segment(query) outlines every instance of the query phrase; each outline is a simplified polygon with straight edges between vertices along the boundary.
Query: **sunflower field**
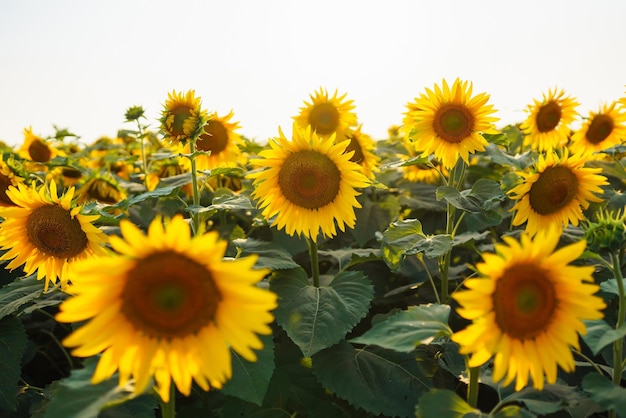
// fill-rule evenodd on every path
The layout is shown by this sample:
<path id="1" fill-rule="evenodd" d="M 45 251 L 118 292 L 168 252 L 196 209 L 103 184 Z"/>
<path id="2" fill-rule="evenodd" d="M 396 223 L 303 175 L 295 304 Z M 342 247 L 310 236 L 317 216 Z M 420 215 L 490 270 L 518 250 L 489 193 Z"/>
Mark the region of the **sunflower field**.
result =
<path id="1" fill-rule="evenodd" d="M 142 106 L 129 107 L 117 135 L 86 142 L 65 128 L 43 137 L 26 127 L 22 145 L 1 147 L 0 174 L 0 413 L 1 417 L 224 417 L 291 418 L 394 417 L 452 418 L 471 417 L 626 417 L 626 293 L 624 280 L 626 237 L 626 96 L 583 115 L 575 98 L 557 87 L 529 100 L 526 119 L 513 125 L 499 126 L 497 106 L 487 93 L 474 93 L 471 81 L 443 81 L 418 94 L 385 138 L 372 139 L 363 127 L 347 94 L 318 89 L 294 111 L 292 127 L 277 127 L 276 136 L 261 144 L 242 135 L 235 113 L 221 114 L 206 109 L 195 91 L 171 91 L 164 100 L 159 120 L 148 120 Z"/>

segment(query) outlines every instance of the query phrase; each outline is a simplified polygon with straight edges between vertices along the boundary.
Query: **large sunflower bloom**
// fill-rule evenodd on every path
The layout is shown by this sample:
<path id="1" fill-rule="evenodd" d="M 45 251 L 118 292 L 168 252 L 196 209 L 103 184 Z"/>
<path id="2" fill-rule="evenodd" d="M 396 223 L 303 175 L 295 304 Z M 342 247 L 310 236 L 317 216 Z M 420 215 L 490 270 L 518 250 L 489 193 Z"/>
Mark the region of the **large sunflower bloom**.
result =
<path id="1" fill-rule="evenodd" d="M 124 386 L 133 376 L 135 394 L 143 393 L 154 376 L 157 392 L 166 403 L 169 399 L 172 379 L 181 393 L 189 396 L 193 379 L 202 389 L 219 388 L 232 375 L 230 347 L 250 362 L 256 360 L 255 349 L 262 349 L 262 343 L 256 334 L 271 334 L 272 311 L 276 306 L 276 295 L 255 285 L 268 273 L 268 269 L 254 269 L 256 255 L 231 261 L 222 260 L 228 243 L 220 239 L 216 231 L 192 237 L 189 226 L 179 214 L 164 227 L 159 216 L 152 222 L 146 235 L 129 221 L 123 220 L 120 225 L 123 237 L 111 236 L 111 245 L 120 254 L 77 263 L 72 270 L 76 277 L 70 290 L 74 296 L 63 302 L 56 319 L 62 322 L 88 321 L 65 339 L 62 344 L 74 348 L 72 354 L 83 358 L 103 352 L 92 378 L 94 384 L 109 378 L 119 369 L 119 385 Z"/>
<path id="2" fill-rule="evenodd" d="M 585 160 L 584 155 L 580 154 L 568 156 L 567 151 L 560 159 L 554 151 L 545 155 L 540 155 L 535 169 L 518 173 L 522 179 L 521 183 L 511 189 L 509 193 L 513 199 L 518 201 L 511 210 L 516 212 L 512 224 L 516 226 L 527 222 L 526 231 L 533 235 L 539 231 L 553 227 L 563 229 L 570 223 L 575 226 L 584 218 L 583 211 L 589 207 L 590 202 L 599 202 L 603 200 L 595 195 L 604 193 L 600 186 L 608 184 L 607 178 L 599 174 L 603 169 L 584 167 Z"/>
<path id="3" fill-rule="evenodd" d="M 208 119 L 206 111 L 202 109 L 200 97 L 195 97 L 195 90 L 188 91 L 184 94 L 173 91 L 168 96 L 164 106 L 160 120 L 161 124 L 161 129 L 164 134 L 164 141 L 172 144 L 176 144 L 197 138 L 203 133 L 204 127 Z"/>
<path id="4" fill-rule="evenodd" d="M 404 119 L 405 123 L 414 123 L 409 127 L 405 127 L 412 133 L 410 138 L 413 142 L 416 150 L 426 156 L 432 154 L 448 169 L 454 168 L 460 156 L 469 165 L 469 154 L 478 151 L 483 151 L 488 143 L 481 133 L 495 132 L 493 123 L 499 119 L 491 116 L 495 111 L 492 105 L 486 105 L 490 95 L 482 93 L 472 97 L 472 84 L 457 78 L 450 87 L 444 79 L 441 87 L 434 85 L 434 91 L 426 88 L 426 94 L 422 94 L 415 102 L 407 105 L 409 111 Z"/>
<path id="5" fill-rule="evenodd" d="M 572 137 L 570 148 L 573 152 L 582 152 L 591 153 L 601 151 L 620 144 L 626 140 L 626 113 L 619 108 L 617 101 L 611 104 L 602 106 L 597 112 L 590 112 L 589 116 L 583 125 Z"/>
<path id="6" fill-rule="evenodd" d="M 542 100 L 534 100 L 534 104 L 528 106 L 527 111 L 529 115 L 525 122 L 521 124 L 521 129 L 526 135 L 524 139 L 524 145 L 528 145 L 533 149 L 540 151 L 549 151 L 565 144 L 570 133 L 570 124 L 578 116 L 575 108 L 579 105 L 573 98 L 566 96 L 564 90 L 550 89 L 546 95 L 544 92 Z"/>
<path id="7" fill-rule="evenodd" d="M 209 115 L 209 119 L 204 127 L 204 131 L 195 143 L 196 151 L 206 151 L 210 154 L 198 154 L 195 159 L 197 170 L 210 170 L 219 167 L 236 167 L 240 162 L 245 161 L 245 156 L 242 160 L 242 153 L 240 147 L 242 143 L 240 135 L 234 131 L 239 128 L 238 122 L 231 122 L 233 115 L 232 111 L 225 116 L 220 117 L 216 112 Z M 189 159 L 184 159 L 182 163 L 185 168 L 189 170 L 191 166 Z M 190 146 L 187 142 L 183 148 L 182 153 L 190 153 Z"/>
<path id="8" fill-rule="evenodd" d="M 304 101 L 305 106 L 301 108 L 299 114 L 293 118 L 297 126 L 301 129 L 305 129 L 308 125 L 320 136 L 326 138 L 334 134 L 337 140 L 340 141 L 344 139 L 348 129 L 357 124 L 357 115 L 353 112 L 354 106 L 352 100 L 346 100 L 347 93 L 339 96 L 337 89 L 331 98 L 326 89 L 321 88 L 310 96 L 311 102 Z"/>
<path id="9" fill-rule="evenodd" d="M 279 229 L 284 228 L 289 235 L 302 234 L 315 241 L 320 231 L 327 237 L 337 235 L 335 221 L 342 232 L 346 225 L 353 229 L 356 219 L 354 208 L 362 207 L 355 198 L 360 194 L 354 188 L 365 187 L 369 184 L 368 179 L 362 174 L 359 165 L 351 161 L 352 153 L 344 153 L 349 141 L 345 141 L 335 144 L 334 135 L 327 138 L 320 137 L 308 127 L 302 131 L 294 124 L 292 141 L 288 140 L 279 127 L 279 137 L 269 141 L 270 150 L 261 151 L 258 159 L 251 160 L 252 164 L 269 169 L 249 174 L 254 180 L 253 196 L 259 199 L 259 204 L 266 219 L 276 216 L 273 222 Z"/>
<path id="10" fill-rule="evenodd" d="M 44 290 L 48 289 L 49 284 L 55 284 L 58 278 L 63 288 L 70 279 L 68 271 L 72 264 L 78 261 L 107 254 L 102 245 L 108 241 L 108 236 L 92 224 L 100 215 L 86 215 L 82 213 L 82 206 L 77 206 L 72 200 L 74 196 L 74 188 L 69 188 L 62 197 L 58 197 L 56 183 L 51 181 L 49 188 L 44 185 L 37 190 L 29 188 L 22 183 L 7 190 L 7 196 L 17 205 L 10 207 L 0 207 L 0 214 L 5 220 L 0 225 L 0 248 L 8 251 L 1 256 L 0 260 L 11 260 L 5 267 L 12 270 L 22 265 L 26 275 L 33 274 L 36 270 L 38 279 L 46 278 Z"/>
<path id="11" fill-rule="evenodd" d="M 495 354 L 493 376 L 494 381 L 504 380 L 505 386 L 516 378 L 515 390 L 520 390 L 527 385 L 529 374 L 536 389 L 542 390 L 545 376 L 549 384 L 556 383 L 557 365 L 567 372 L 573 372 L 575 365 L 570 346 L 579 350 L 578 333 L 583 334 L 587 331 L 582 320 L 595 320 L 603 317 L 601 310 L 605 308 L 603 300 L 593 294 L 600 288 L 592 283 L 594 266 L 574 266 L 569 264 L 579 257 L 585 249 L 586 241 L 580 241 L 555 251 L 560 235 L 556 229 L 536 237 L 533 241 L 528 234 L 523 234 L 519 242 L 511 237 L 504 237 L 506 244 L 496 244 L 494 253 L 483 254 L 483 262 L 475 266 L 482 278 L 473 278 L 465 281 L 466 290 L 455 292 L 452 296 L 461 306 L 456 310 L 461 316 L 472 321 L 468 327 L 454 334 L 451 338 L 461 346 L 461 354 L 471 354 L 468 367 L 477 367 L 485 363 Z"/>

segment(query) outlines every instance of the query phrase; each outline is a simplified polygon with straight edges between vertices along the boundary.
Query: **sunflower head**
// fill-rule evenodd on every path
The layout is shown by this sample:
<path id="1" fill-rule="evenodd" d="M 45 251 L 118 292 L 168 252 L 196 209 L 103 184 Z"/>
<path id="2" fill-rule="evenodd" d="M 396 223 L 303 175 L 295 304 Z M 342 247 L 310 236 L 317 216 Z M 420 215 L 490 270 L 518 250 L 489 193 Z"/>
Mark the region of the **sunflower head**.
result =
<path id="1" fill-rule="evenodd" d="M 619 107 L 617 101 L 611 104 L 601 106 L 599 110 L 595 112 L 590 112 L 588 117 L 579 130 L 575 132 L 571 139 L 570 148 L 574 153 L 579 152 L 583 152 L 589 154 L 607 149 L 620 144 L 626 139 L 626 112 Z"/>
<path id="2" fill-rule="evenodd" d="M 130 378 L 135 378 L 135 394 L 143 393 L 153 377 L 161 399 L 168 402 L 172 380 L 182 394 L 189 396 L 194 381 L 203 389 L 220 388 L 231 375 L 231 349 L 249 361 L 256 361 L 255 350 L 262 348 L 262 342 L 256 334 L 271 334 L 269 325 L 274 319 L 271 312 L 276 306 L 276 295 L 256 286 L 270 271 L 254 268 L 257 256 L 228 260 L 223 259 L 228 244 L 215 232 L 192 236 L 187 222 L 179 215 L 164 223 L 160 216 L 153 219 L 146 234 L 126 219 L 120 223 L 122 236 L 112 236 L 111 243 L 116 255 L 76 263 L 72 270 L 76 278 L 72 286 L 72 297 L 62 303 L 56 319 L 62 322 L 86 322 L 63 341 L 65 346 L 74 348 L 71 354 L 82 357 L 103 353 L 92 379 L 94 384 L 109 378 L 118 370 L 120 387 L 126 385 Z"/>
<path id="3" fill-rule="evenodd" d="M 45 139 L 33 133 L 32 127 L 24 128 L 24 140 L 23 142 L 17 151 L 19 156 L 27 160 L 40 164 L 46 163 L 59 154 L 58 148 L 56 148 Z"/>
<path id="4" fill-rule="evenodd" d="M 517 201 L 511 210 L 516 212 L 513 221 L 513 225 L 520 225 L 527 221 L 526 231 L 533 235 L 543 229 L 548 229 L 552 227 L 563 229 L 570 223 L 575 226 L 584 218 L 583 211 L 588 208 L 591 202 L 599 202 L 603 200 L 596 195 L 604 193 L 600 186 L 608 184 L 607 178 L 599 174 L 603 169 L 584 167 L 585 157 L 581 154 L 569 155 L 566 150 L 560 158 L 554 151 L 540 156 L 535 167 L 519 173 L 521 182 L 509 191 L 512 198 Z"/>
<path id="5" fill-rule="evenodd" d="M 16 204 L 7 196 L 7 191 L 10 186 L 16 186 L 25 181 L 24 177 L 20 176 L 19 171 L 15 164 L 15 161 L 12 155 L 5 161 L 2 155 L 0 153 L 0 206 L 13 206 Z"/>
<path id="6" fill-rule="evenodd" d="M 83 214 L 83 207 L 77 205 L 73 199 L 74 187 L 68 189 L 62 196 L 58 197 L 56 184 L 53 180 L 49 185 L 43 185 L 38 188 L 30 188 L 21 183 L 8 189 L 7 194 L 16 205 L 10 207 L 0 208 L 0 215 L 6 219 L 0 225 L 0 248 L 8 250 L 0 259 L 11 260 L 5 267 L 12 270 L 21 266 L 27 275 L 37 272 L 37 279 L 46 278 L 45 290 L 59 279 L 63 288 L 70 279 L 68 271 L 69 266 L 75 261 L 106 254 L 101 245 L 108 241 L 107 236 L 92 224 L 100 216 Z"/>
<path id="7" fill-rule="evenodd" d="M 621 249 L 626 241 L 626 214 L 619 210 L 617 211 L 600 211 L 594 221 L 589 220 L 584 224 L 585 236 L 589 244 L 590 249 L 596 252 L 604 250 L 615 251 Z"/>
<path id="8" fill-rule="evenodd" d="M 466 290 L 455 292 L 452 297 L 459 303 L 458 314 L 472 322 L 468 327 L 454 334 L 451 339 L 461 345 L 461 354 L 470 354 L 469 367 L 478 367 L 495 355 L 493 379 L 497 381 L 504 379 L 505 385 L 516 379 L 515 390 L 521 390 L 528 382 L 529 374 L 536 389 L 541 390 L 545 380 L 552 385 L 556 382 L 558 365 L 567 372 L 574 371 L 574 360 L 570 347 L 579 348 L 578 335 L 586 333 L 586 327 L 582 321 L 600 319 L 605 305 L 601 298 L 594 295 L 600 288 L 593 283 L 593 267 L 571 265 L 584 251 L 586 244 L 584 240 L 556 250 L 560 234 L 555 228 L 542 231 L 534 239 L 524 233 L 519 241 L 511 237 L 504 237 L 505 243 L 495 245 L 495 254 L 489 253 L 483 254 L 483 262 L 476 265 L 476 269 L 481 277 L 465 280 Z"/>
<path id="9" fill-rule="evenodd" d="M 204 132 L 204 126 L 206 125 L 208 118 L 206 111 L 202 109 L 200 97 L 195 97 L 195 90 L 190 90 L 183 94 L 173 90 L 168 96 L 164 106 L 160 120 L 161 124 L 161 129 L 164 134 L 164 141 L 173 144 L 195 140 Z"/>
<path id="10" fill-rule="evenodd" d="M 197 170 L 209 170 L 220 167 L 235 167 L 245 161 L 240 148 L 242 144 L 242 140 L 239 134 L 235 132 L 239 127 L 238 122 L 232 122 L 233 113 L 232 111 L 226 115 L 220 117 L 217 112 L 210 114 L 203 132 L 195 143 L 196 150 L 207 152 L 206 154 L 198 154 L 195 159 Z M 187 159 L 181 162 L 190 171 L 190 161 Z M 183 153 L 190 153 L 190 145 L 186 144 L 183 149 Z"/>
<path id="11" fill-rule="evenodd" d="M 528 106 L 526 110 L 529 115 L 525 122 L 520 126 L 525 135 L 524 141 L 524 145 L 529 146 L 534 150 L 543 151 L 549 151 L 557 148 L 566 143 L 570 133 L 570 124 L 574 121 L 577 116 L 576 107 L 580 104 L 573 98 L 566 95 L 563 89 L 559 90 L 555 88 L 543 94 L 543 98 L 540 101 L 535 99 L 533 104 Z"/>
<path id="12" fill-rule="evenodd" d="M 441 162 L 443 166 L 449 169 L 455 166 L 459 157 L 469 165 L 469 154 L 478 151 L 484 151 L 487 142 L 480 133 L 495 133 L 495 128 L 493 124 L 499 119 L 491 116 L 495 111 L 492 105 L 487 104 L 490 95 L 482 93 L 472 97 L 472 84 L 457 78 L 451 86 L 444 79 L 441 86 L 435 85 L 434 90 L 426 89 L 426 93 L 421 95 L 414 102 L 407 104 L 408 111 L 404 119 L 405 128 L 414 144 L 415 150 L 425 156 L 432 154 Z"/>
<path id="13" fill-rule="evenodd" d="M 78 201 L 81 204 L 90 201 L 96 201 L 105 204 L 116 204 L 127 197 L 127 192 L 113 176 L 106 173 L 97 173 L 88 178 L 76 192 Z"/>
<path id="14" fill-rule="evenodd" d="M 358 125 L 356 129 L 350 130 L 346 134 L 346 138 L 349 142 L 345 151 L 346 153 L 353 152 L 350 161 L 357 163 L 361 168 L 363 172 L 368 178 L 373 179 L 375 175 L 375 172 L 379 171 L 378 164 L 380 159 L 374 152 L 376 143 L 374 141 L 369 135 L 362 133 L 361 129 L 362 125 Z"/>
<path id="15" fill-rule="evenodd" d="M 331 98 L 326 89 L 321 88 L 310 96 L 311 102 L 304 101 L 305 106 L 301 108 L 299 114 L 293 118 L 299 129 L 306 129 L 307 126 L 311 126 L 312 130 L 320 137 L 328 137 L 334 134 L 338 141 L 343 140 L 348 128 L 357 124 L 357 117 L 353 110 L 354 106 L 352 100 L 346 100 L 346 94 L 339 96 L 337 89 Z"/>
<path id="16" fill-rule="evenodd" d="M 355 196 L 361 194 L 354 189 L 370 184 L 357 163 L 350 161 L 351 153 L 345 154 L 349 141 L 335 142 L 334 135 L 327 138 L 319 136 L 309 127 L 302 131 L 294 124 L 292 141 L 288 140 L 279 128 L 279 136 L 269 142 L 271 149 L 259 152 L 259 158 L 251 160 L 252 164 L 268 169 L 248 174 L 254 181 L 253 197 L 257 198 L 265 216 L 269 220 L 275 216 L 272 222 L 280 229 L 284 228 L 289 235 L 301 234 L 315 241 L 320 231 L 325 236 L 330 237 L 336 235 L 336 223 L 343 232 L 346 226 L 354 227 L 356 219 L 354 208 L 360 206 Z"/>

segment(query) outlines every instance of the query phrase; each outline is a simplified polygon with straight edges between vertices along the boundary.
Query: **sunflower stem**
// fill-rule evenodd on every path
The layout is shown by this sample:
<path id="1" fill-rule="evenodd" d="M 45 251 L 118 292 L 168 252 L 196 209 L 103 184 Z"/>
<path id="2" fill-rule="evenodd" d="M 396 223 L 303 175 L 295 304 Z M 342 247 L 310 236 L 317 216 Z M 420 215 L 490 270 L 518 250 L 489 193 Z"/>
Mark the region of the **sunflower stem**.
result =
<path id="1" fill-rule="evenodd" d="M 176 414 L 175 405 L 175 398 L 176 392 L 175 385 L 171 385 L 170 390 L 170 397 L 168 402 L 161 401 L 161 418 L 174 418 Z"/>
<path id="2" fill-rule="evenodd" d="M 200 194 L 198 189 L 198 185 L 196 163 L 196 158 L 195 153 L 196 149 L 195 145 L 196 139 L 194 138 L 190 140 L 190 155 L 189 157 L 191 165 L 192 188 L 193 190 L 193 204 L 195 207 L 199 206 L 200 198 Z M 192 212 L 191 216 L 193 225 L 194 234 L 197 234 L 200 226 L 199 221 L 199 214 Z"/>
<path id="3" fill-rule="evenodd" d="M 623 277 L 621 270 L 620 259 L 619 254 L 613 250 L 610 254 L 613 265 L 613 273 L 617 283 L 619 299 L 618 300 L 618 314 L 616 328 L 619 330 L 622 326 L 626 318 L 626 293 L 624 288 Z M 613 370 L 613 383 L 620 387 L 623 368 L 623 338 L 620 338 L 613 342 L 613 361 L 614 365 Z M 614 410 L 610 412 L 614 414 Z"/>
<path id="4" fill-rule="evenodd" d="M 479 381 L 480 367 L 469 367 L 468 370 L 469 377 L 469 381 L 467 393 L 467 402 L 471 407 L 476 408 L 478 401 Z"/>
<path id="5" fill-rule="evenodd" d="M 319 271 L 318 250 L 317 243 L 311 238 L 307 237 L 307 241 L 309 250 L 311 265 L 311 270 L 313 286 L 319 287 Z"/>
<path id="6" fill-rule="evenodd" d="M 147 179 L 148 171 L 146 158 L 145 145 L 145 136 L 143 132 L 143 128 L 141 124 L 138 119 L 136 120 L 138 129 L 140 144 L 142 164 L 144 181 L 144 185 L 148 186 L 147 185 Z"/>

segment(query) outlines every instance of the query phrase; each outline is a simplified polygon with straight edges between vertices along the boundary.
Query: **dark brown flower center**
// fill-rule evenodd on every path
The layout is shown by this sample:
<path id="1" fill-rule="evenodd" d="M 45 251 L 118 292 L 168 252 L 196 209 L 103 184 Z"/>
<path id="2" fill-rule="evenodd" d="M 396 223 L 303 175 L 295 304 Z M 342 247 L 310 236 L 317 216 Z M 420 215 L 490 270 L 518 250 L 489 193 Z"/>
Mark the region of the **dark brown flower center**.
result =
<path id="1" fill-rule="evenodd" d="M 597 114 L 592 120 L 587 130 L 586 134 L 586 138 L 590 143 L 594 144 L 598 144 L 605 140 L 609 136 L 613 130 L 614 126 L 614 122 L 613 118 L 608 115 L 604 114 Z"/>
<path id="2" fill-rule="evenodd" d="M 284 196 L 293 204 L 308 209 L 318 209 L 332 202 L 338 194 L 341 180 L 340 172 L 335 163 L 327 156 L 316 151 L 303 150 L 289 155 L 284 162 L 279 172 L 278 183 Z"/>
<path id="3" fill-rule="evenodd" d="M 537 113 L 536 120 L 537 128 L 539 132 L 544 133 L 549 132 L 556 128 L 561 120 L 562 115 L 562 111 L 561 107 L 559 103 L 555 101 L 550 101 L 543 106 L 542 105 Z"/>
<path id="4" fill-rule="evenodd" d="M 68 259 L 78 255 L 86 249 L 88 244 L 88 239 L 80 224 L 79 219 L 71 217 L 70 212 L 57 205 L 45 205 L 33 210 L 26 222 L 26 233 L 30 243 L 40 251 L 46 255 L 62 259 Z"/>
<path id="5" fill-rule="evenodd" d="M 354 136 L 350 138 L 350 141 L 344 153 L 347 153 L 354 150 L 354 153 L 350 159 L 350 161 L 357 163 L 361 163 L 364 159 L 364 154 L 361 146 L 358 140 Z"/>
<path id="6" fill-rule="evenodd" d="M 516 264 L 507 268 L 497 282 L 493 296 L 493 302 L 496 322 L 501 331 L 510 337 L 521 340 L 528 339 L 535 337 L 548 328 L 554 316 L 558 303 L 556 291 L 548 272 L 534 264 Z"/>
<path id="7" fill-rule="evenodd" d="M 187 135 L 184 129 L 185 122 L 188 118 L 192 116 L 192 110 L 189 106 L 185 105 L 180 105 L 170 110 L 170 112 L 174 117 L 170 129 L 169 133 L 173 136 L 178 136 Z"/>
<path id="8" fill-rule="evenodd" d="M 222 297 L 211 273 L 206 267 L 182 254 L 169 250 L 157 252 L 137 261 L 135 266 L 127 272 L 127 281 L 122 294 L 122 304 L 121 311 L 135 328 L 148 336 L 159 339 L 169 339 L 180 338 L 195 334 L 212 322 Z"/>
<path id="9" fill-rule="evenodd" d="M 205 133 L 201 135 L 196 143 L 197 149 L 203 151 L 211 151 L 212 155 L 218 154 L 226 149 L 229 141 L 228 131 L 221 121 L 213 120 L 209 120 L 209 121 L 204 128 Z"/>
<path id="10" fill-rule="evenodd" d="M 314 131 L 321 135 L 329 135 L 335 132 L 339 126 L 339 122 L 340 114 L 337 108 L 331 103 L 320 103 L 313 107 L 309 115 L 309 123 Z"/>
<path id="11" fill-rule="evenodd" d="M 470 136 L 474 128 L 475 119 L 473 115 L 467 107 L 463 105 L 449 103 L 443 105 L 436 111 L 433 123 L 433 128 L 438 137 L 449 143 L 460 143 L 466 138 Z"/>
<path id="12" fill-rule="evenodd" d="M 96 200 L 102 203 L 107 204 L 113 204 L 117 203 L 120 199 L 120 194 L 116 187 L 105 180 L 96 178 L 91 181 L 86 189 L 84 193 L 88 196 L 88 200 Z"/>
<path id="13" fill-rule="evenodd" d="M 547 167 L 544 172 L 540 173 L 538 179 L 531 187 L 529 194 L 529 202 L 532 209 L 536 212 L 542 215 L 548 215 L 558 211 L 569 204 L 576 196 L 578 192 L 578 179 L 569 167 L 562 166 Z"/>
<path id="14" fill-rule="evenodd" d="M 31 160 L 37 162 L 42 163 L 50 161 L 51 157 L 52 157 L 52 153 L 48 145 L 39 139 L 35 139 L 29 146 L 28 150 Z"/>
<path id="15" fill-rule="evenodd" d="M 15 203 L 8 197 L 7 193 L 8 187 L 13 184 L 10 178 L 4 174 L 0 173 L 0 206 L 15 206 Z"/>
<path id="16" fill-rule="evenodd" d="M 68 167 L 64 167 L 63 169 L 62 167 L 62 176 L 66 178 L 74 180 L 79 179 L 82 177 L 82 173 L 80 170 Z"/>

